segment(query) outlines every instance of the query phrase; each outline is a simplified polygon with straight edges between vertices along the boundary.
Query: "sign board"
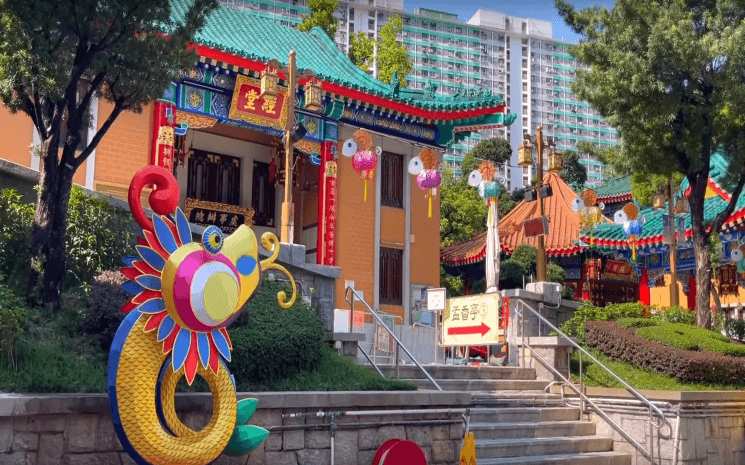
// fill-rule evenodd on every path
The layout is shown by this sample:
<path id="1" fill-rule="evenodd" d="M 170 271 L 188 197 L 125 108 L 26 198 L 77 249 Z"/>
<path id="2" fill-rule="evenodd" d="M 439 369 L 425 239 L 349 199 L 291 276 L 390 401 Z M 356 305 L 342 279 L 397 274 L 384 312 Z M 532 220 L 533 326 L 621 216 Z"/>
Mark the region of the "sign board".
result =
<path id="1" fill-rule="evenodd" d="M 478 346 L 498 344 L 500 335 L 504 331 L 499 329 L 499 312 L 501 304 L 501 298 L 498 293 L 466 296 L 448 299 L 446 309 L 443 313 L 442 322 L 442 340 L 444 346 Z"/>
<path id="2" fill-rule="evenodd" d="M 529 238 L 536 237 L 547 234 L 548 230 L 548 218 L 545 216 L 526 220 L 523 222 L 525 236 Z"/>
<path id="3" fill-rule="evenodd" d="M 244 121 L 254 125 L 271 127 L 277 129 L 284 130 L 288 118 L 287 89 L 282 87 L 277 88 L 278 93 L 276 97 L 261 96 L 261 84 L 260 80 L 239 74 L 237 78 L 229 112 L 229 119 Z"/>
<path id="4" fill-rule="evenodd" d="M 445 310 L 446 292 L 446 288 L 431 288 L 427 290 L 427 310 Z"/>
<path id="5" fill-rule="evenodd" d="M 251 227 L 253 223 L 254 211 L 251 207 L 248 208 L 220 203 L 203 201 L 187 198 L 185 204 L 185 214 L 189 222 L 205 227 L 213 225 L 217 226 L 227 235 L 232 234 L 239 226 L 244 224 Z"/>
<path id="6" fill-rule="evenodd" d="M 376 323 L 376 341 L 377 345 L 376 349 L 382 352 L 389 353 L 393 353 L 393 345 L 391 339 L 392 339 L 389 332 L 385 330 L 384 326 Z M 386 326 L 392 331 L 394 330 L 394 318 L 391 316 L 387 316 L 383 315 L 382 318 Z"/>

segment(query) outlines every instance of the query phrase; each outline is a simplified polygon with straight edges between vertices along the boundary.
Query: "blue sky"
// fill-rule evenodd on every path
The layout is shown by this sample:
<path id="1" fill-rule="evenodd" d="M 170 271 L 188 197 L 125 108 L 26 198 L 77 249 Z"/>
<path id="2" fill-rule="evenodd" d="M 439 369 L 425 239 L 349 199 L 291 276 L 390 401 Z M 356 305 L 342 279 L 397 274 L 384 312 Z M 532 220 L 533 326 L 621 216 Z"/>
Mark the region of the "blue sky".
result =
<path id="1" fill-rule="evenodd" d="M 419 7 L 445 11 L 457 14 L 460 21 L 465 22 L 480 8 L 489 9 L 515 16 L 540 19 L 550 21 L 553 25 L 553 34 L 554 38 L 575 42 L 579 41 L 579 36 L 572 31 L 565 23 L 555 8 L 553 0 L 498 0 L 494 1 L 480 0 L 462 0 L 458 1 L 448 0 L 404 0 L 404 8 L 408 11 L 414 12 Z M 594 5 L 599 5 L 611 8 L 615 0 L 574 0 L 573 4 L 579 9 Z"/>

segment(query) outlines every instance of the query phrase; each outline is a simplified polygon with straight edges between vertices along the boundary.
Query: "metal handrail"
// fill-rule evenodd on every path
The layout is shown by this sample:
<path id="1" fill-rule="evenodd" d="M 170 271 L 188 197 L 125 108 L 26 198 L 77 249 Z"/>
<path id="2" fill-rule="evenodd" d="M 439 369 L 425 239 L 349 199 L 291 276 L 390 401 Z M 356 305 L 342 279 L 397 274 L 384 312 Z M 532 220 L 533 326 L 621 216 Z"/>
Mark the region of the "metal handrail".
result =
<path id="1" fill-rule="evenodd" d="M 525 318 L 523 313 L 516 305 L 515 310 L 521 321 L 521 332 L 522 354 L 525 348 L 529 349 L 532 357 L 534 357 L 559 378 L 572 390 L 579 396 L 582 402 L 587 402 L 592 409 L 651 462 L 654 463 L 654 459 L 649 451 L 631 436 L 619 425 L 613 420 L 585 394 L 580 374 L 580 388 L 576 387 L 553 366 L 537 353 L 525 340 L 525 333 L 524 328 Z M 637 391 L 610 369 L 599 361 L 592 355 L 555 326 L 529 305 L 519 298 L 518 302 L 522 308 L 527 308 L 554 331 L 569 342 L 572 346 L 580 351 L 580 357 L 584 354 L 618 381 L 638 400 L 646 405 L 650 412 L 649 424 L 658 429 L 667 423 L 666 415 L 653 403 L 642 394 Z M 652 412 L 661 420 L 656 424 L 652 419 Z"/>
<path id="2" fill-rule="evenodd" d="M 345 299 L 352 307 L 352 315 L 353 313 L 353 308 L 355 299 L 361 301 L 368 310 L 383 328 L 387 331 L 397 344 L 397 350 L 400 346 L 418 368 L 423 372 L 428 379 L 439 391 L 444 391 L 430 374 L 426 370 L 415 358 L 394 333 L 383 321 L 376 311 L 358 294 L 356 290 L 348 286 L 345 292 Z M 352 297 L 350 300 L 348 297 L 351 291 Z"/>

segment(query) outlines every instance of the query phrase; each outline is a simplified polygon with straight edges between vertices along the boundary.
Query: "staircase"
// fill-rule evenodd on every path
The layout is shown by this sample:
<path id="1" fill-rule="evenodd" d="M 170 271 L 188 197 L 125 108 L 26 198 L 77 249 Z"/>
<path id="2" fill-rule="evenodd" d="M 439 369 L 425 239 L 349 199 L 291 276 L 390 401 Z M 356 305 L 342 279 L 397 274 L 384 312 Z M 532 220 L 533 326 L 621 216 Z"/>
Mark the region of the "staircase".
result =
<path id="1" fill-rule="evenodd" d="M 470 429 L 475 435 L 478 465 L 631 465 L 631 454 L 613 451 L 612 439 L 596 435 L 595 424 L 581 419 L 579 409 L 567 406 L 558 394 L 550 394 L 545 391 L 549 382 L 536 380 L 535 369 L 507 367 L 434 366 L 430 365 L 425 367 L 445 391 L 471 391 L 471 406 Z M 417 367 L 411 365 L 399 366 L 400 378 L 414 382 L 422 389 L 434 388 Z M 383 373 L 395 376 L 395 366 L 379 366 Z"/>

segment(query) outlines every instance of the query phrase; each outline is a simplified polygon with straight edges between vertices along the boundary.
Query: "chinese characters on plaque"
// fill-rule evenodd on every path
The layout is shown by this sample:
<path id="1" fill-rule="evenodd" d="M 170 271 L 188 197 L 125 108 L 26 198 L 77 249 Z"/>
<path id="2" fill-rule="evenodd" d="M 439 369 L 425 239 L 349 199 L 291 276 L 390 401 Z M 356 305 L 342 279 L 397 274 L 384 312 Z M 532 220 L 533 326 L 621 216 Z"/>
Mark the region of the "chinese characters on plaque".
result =
<path id="1" fill-rule="evenodd" d="M 235 231 L 240 225 L 244 224 L 250 227 L 253 223 L 254 210 L 251 208 L 245 208 L 237 206 L 212 202 L 200 201 L 193 199 L 186 199 L 186 209 L 185 213 L 189 222 L 205 227 L 213 225 L 217 226 L 227 235 Z"/>

